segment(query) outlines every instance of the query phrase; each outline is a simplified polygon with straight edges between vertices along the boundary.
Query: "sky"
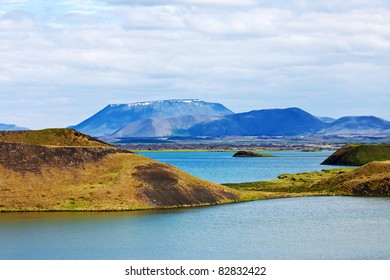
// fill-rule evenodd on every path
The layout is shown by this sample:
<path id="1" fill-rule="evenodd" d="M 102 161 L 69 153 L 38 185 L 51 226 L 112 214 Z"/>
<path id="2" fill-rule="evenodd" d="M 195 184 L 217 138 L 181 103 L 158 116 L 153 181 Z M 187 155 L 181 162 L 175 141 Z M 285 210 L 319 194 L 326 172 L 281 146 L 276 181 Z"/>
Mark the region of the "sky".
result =
<path id="1" fill-rule="evenodd" d="M 390 120 L 390 0 L 315 1 L 303 0 L 146 0 L 142 1 L 106 0 L 33 0 L 0 0 L 0 123 L 10 123 L 29 128 L 64 127 L 80 123 L 109 104 L 180 98 L 191 98 L 221 103 L 236 113 L 260 109 L 298 107 L 314 115 L 335 117 L 354 115 L 373 115 Z"/>

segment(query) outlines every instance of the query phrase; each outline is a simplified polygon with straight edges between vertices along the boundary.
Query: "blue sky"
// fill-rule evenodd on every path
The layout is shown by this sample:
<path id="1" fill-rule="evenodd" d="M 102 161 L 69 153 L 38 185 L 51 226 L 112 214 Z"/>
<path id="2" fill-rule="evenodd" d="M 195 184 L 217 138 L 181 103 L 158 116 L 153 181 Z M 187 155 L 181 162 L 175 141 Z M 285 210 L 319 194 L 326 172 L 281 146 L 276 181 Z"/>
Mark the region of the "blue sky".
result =
<path id="1" fill-rule="evenodd" d="M 252 0 L 164 0 L 124 1 L 119 0 L 49 1 L 1 0 L 0 5 L 0 123 L 12 123 L 34 129 L 48 127 L 61 127 L 77 124 L 109 104 L 176 98 L 193 98 L 222 103 L 235 112 L 242 112 L 257 109 L 299 107 L 315 115 L 337 117 L 348 115 L 374 115 L 390 120 L 390 2 L 386 0 L 317 1 L 299 0 L 286 1 Z"/>

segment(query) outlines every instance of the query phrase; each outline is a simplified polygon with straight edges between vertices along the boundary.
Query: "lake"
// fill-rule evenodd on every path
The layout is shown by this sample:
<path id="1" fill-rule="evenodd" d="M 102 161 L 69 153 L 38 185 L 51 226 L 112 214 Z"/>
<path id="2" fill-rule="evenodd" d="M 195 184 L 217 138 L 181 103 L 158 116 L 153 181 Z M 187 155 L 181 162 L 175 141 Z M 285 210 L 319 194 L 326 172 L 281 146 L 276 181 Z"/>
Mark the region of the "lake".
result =
<path id="1" fill-rule="evenodd" d="M 0 259 L 184 259 L 377 259 L 390 259 L 390 200 L 385 198 L 329 197 L 312 197 L 308 198 L 279 199 L 170 211 L 125 212 L 115 213 L 4 213 L 0 215 Z"/>
<path id="2" fill-rule="evenodd" d="M 282 151 L 278 152 L 266 152 L 276 157 L 238 158 L 233 158 L 233 152 L 146 152 L 138 153 L 159 161 L 171 164 L 197 177 L 211 181 L 221 183 L 234 183 L 276 179 L 278 175 L 285 173 L 294 173 L 319 170 L 326 168 L 336 168 L 332 166 L 319 165 L 335 151 L 306 152 L 294 151 Z"/>
<path id="3" fill-rule="evenodd" d="M 198 208 L 172 210 L 98 213 L 0 213 L 0 259 L 184 259 L 390 259 L 390 198 L 332 197 L 312 197 L 308 198 L 278 199 Z M 332 152 L 281 152 L 271 153 L 279 157 L 265 158 L 232 158 L 233 153 L 225 152 L 149 152 L 143 154 L 164 162 L 172 164 L 196 176 L 216 182 L 240 182 L 273 179 L 282 173 L 292 173 L 331 168 L 319 164 Z"/>

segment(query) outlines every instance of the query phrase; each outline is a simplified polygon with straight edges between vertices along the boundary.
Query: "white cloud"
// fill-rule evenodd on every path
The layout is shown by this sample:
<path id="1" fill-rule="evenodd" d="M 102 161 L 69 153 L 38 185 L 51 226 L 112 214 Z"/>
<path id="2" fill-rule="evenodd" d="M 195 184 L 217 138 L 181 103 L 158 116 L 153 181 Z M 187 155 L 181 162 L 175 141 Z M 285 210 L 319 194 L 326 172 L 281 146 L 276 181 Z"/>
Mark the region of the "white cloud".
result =
<path id="1" fill-rule="evenodd" d="M 385 1 L 373 1 L 371 6 L 364 1 L 335 2 L 331 1 L 279 1 L 228 1 L 223 6 L 215 7 L 215 1 L 131 1 L 134 5 L 110 5 L 115 1 L 71 1 L 59 2 L 60 7 L 31 7 L 22 2 L 7 9 L 0 16 L 0 54 L 2 61 L 0 78 L 0 122 L 20 121 L 19 125 L 32 127 L 41 126 L 64 126 L 74 124 L 110 103 L 157 99 L 190 97 L 222 102 L 237 112 L 266 107 L 283 107 L 298 106 L 316 114 L 338 116 L 345 114 L 345 102 L 352 100 L 353 112 L 357 114 L 375 114 L 390 119 L 386 91 L 390 86 L 388 77 L 390 61 L 390 10 Z M 48 118 L 54 111 L 62 116 Z M 377 100 L 365 101 L 375 95 Z M 41 113 L 32 118 L 34 110 Z"/>

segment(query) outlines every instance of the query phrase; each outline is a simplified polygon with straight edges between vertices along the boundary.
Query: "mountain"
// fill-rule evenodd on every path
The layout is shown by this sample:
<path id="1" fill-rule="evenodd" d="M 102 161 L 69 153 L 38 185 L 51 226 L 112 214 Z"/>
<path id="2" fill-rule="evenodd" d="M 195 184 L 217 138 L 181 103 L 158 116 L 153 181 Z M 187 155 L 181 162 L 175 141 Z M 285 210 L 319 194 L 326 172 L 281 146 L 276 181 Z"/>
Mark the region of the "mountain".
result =
<path id="1" fill-rule="evenodd" d="M 335 152 L 325 160 L 322 164 L 327 165 L 337 165 L 356 166 L 360 166 L 373 161 L 390 161 L 390 144 L 359 144 L 361 145 L 353 144 L 344 146 Z"/>
<path id="2" fill-rule="evenodd" d="M 196 99 L 172 99 L 168 100 L 141 102 L 126 104 L 111 104 L 79 124 L 71 128 L 98 137 L 124 138 L 139 137 L 157 137 L 188 136 L 192 137 L 203 136 L 217 137 L 222 136 L 288 136 L 309 135 L 345 137 L 390 137 L 390 122 L 376 117 L 370 116 L 343 117 L 337 120 L 327 117 L 316 117 L 298 108 L 256 110 L 242 113 L 235 114 L 221 104 L 207 102 Z"/>
<path id="3" fill-rule="evenodd" d="M 22 130 L 28 130 L 28 128 L 20 127 L 17 126 L 13 124 L 1 124 L 0 122 L 0 131 L 5 131 Z"/>
<path id="4" fill-rule="evenodd" d="M 109 105 L 91 117 L 79 124 L 72 127 L 77 130 L 95 136 L 107 136 L 116 133 L 119 135 L 127 136 L 132 135 L 131 132 L 134 129 L 138 134 L 141 129 L 143 134 L 152 136 L 155 128 L 153 121 L 157 118 L 163 117 L 167 118 L 183 116 L 187 116 L 210 115 L 211 119 L 218 115 L 225 115 L 234 113 L 221 104 L 207 102 L 196 99 L 172 99 L 158 101 L 140 102 L 128 104 L 113 104 Z M 169 131 L 175 128 L 175 119 L 165 121 L 165 126 L 156 134 L 166 133 L 162 131 Z M 145 121 L 134 125 L 133 122 L 144 120 Z M 184 123 L 185 121 L 176 120 L 177 123 Z M 198 117 L 202 120 L 206 117 Z M 132 126 L 126 128 L 130 123 Z M 183 127 L 181 124 L 176 127 Z M 192 120 L 195 121 L 197 117 Z"/>
<path id="5" fill-rule="evenodd" d="M 327 123 L 331 123 L 335 121 L 336 119 L 329 117 L 317 116 L 317 118 L 321 120 L 323 122 Z"/>
<path id="6" fill-rule="evenodd" d="M 325 127 L 325 123 L 321 121 L 316 117 L 298 108 L 289 108 L 285 109 L 272 109 L 260 110 L 224 116 L 217 120 L 197 124 L 188 129 L 177 132 L 178 134 L 192 136 L 288 136 L 308 134 L 313 134 Z"/>
<path id="7" fill-rule="evenodd" d="M 199 179 L 174 167 L 125 150 L 116 148 L 104 143 L 95 143 L 91 141 L 92 146 L 84 146 L 84 140 L 88 140 L 88 136 L 78 135 L 78 132 L 65 129 L 60 131 L 53 130 L 35 131 L 31 134 L 25 134 L 20 138 L 10 138 L 7 143 L 0 141 L 0 211 L 100 211 L 144 209 L 209 205 L 236 201 L 240 199 L 242 194 L 225 186 Z"/>
<path id="8" fill-rule="evenodd" d="M 184 115 L 186 116 L 164 117 L 165 116 L 144 119 L 132 122 L 113 133 L 111 136 L 116 137 L 156 137 L 169 136 L 174 135 L 177 130 L 187 129 L 191 127 L 196 124 L 200 123 L 204 121 L 209 121 L 219 119 L 222 115 Z"/>
<path id="9" fill-rule="evenodd" d="M 372 116 L 347 116 L 336 120 L 323 129 L 317 133 L 325 135 L 350 136 L 373 136 L 390 135 L 390 122 L 383 119 Z"/>

